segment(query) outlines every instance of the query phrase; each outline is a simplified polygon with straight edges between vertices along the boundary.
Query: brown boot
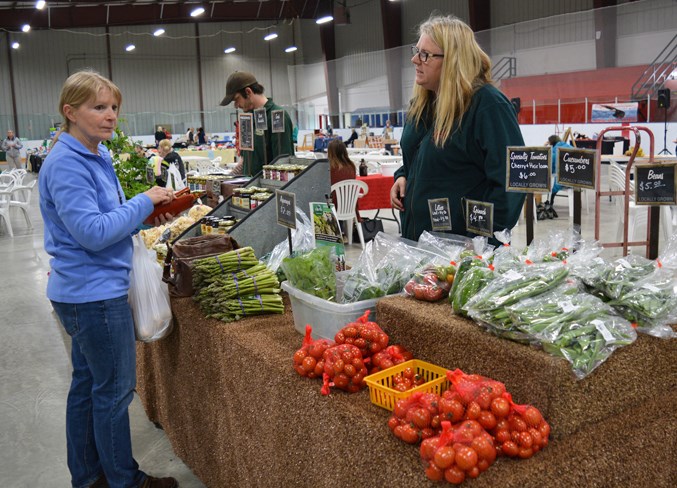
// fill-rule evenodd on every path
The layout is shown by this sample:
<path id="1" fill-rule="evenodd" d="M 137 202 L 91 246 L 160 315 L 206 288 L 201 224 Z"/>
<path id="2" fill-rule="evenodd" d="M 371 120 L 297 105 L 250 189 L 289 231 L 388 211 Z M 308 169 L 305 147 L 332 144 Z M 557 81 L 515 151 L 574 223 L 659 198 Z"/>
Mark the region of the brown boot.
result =
<path id="1" fill-rule="evenodd" d="M 161 478 L 157 478 L 149 476 L 139 486 L 139 488 L 178 488 L 178 482 L 173 477 Z"/>

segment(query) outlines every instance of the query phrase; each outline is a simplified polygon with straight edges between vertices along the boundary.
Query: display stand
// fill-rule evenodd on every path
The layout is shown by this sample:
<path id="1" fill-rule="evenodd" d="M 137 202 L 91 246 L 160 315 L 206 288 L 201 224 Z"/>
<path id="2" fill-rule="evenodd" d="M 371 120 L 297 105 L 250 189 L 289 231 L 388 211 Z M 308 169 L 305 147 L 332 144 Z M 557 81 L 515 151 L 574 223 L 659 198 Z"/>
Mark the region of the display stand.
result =
<path id="1" fill-rule="evenodd" d="M 600 244 L 605 248 L 622 247 L 623 256 L 628 255 L 628 246 L 645 246 L 647 259 L 656 259 L 658 255 L 659 225 L 660 208 L 656 206 L 651 206 L 648 213 L 647 232 L 647 240 L 628 242 L 629 229 L 630 183 L 633 163 L 640 146 L 641 139 L 640 130 L 648 134 L 650 142 L 649 162 L 654 162 L 654 135 L 648 128 L 641 126 L 615 126 L 602 129 L 598 136 L 597 149 L 597 173 L 600 174 L 601 166 L 601 156 L 603 135 L 607 132 L 632 130 L 635 136 L 635 142 L 632 153 L 625 167 L 625 183 L 624 190 L 606 191 L 601 191 L 601 178 L 597 177 L 596 186 L 595 209 L 595 240 L 600 241 L 601 208 L 600 201 L 602 196 L 622 196 L 624 199 L 623 242 L 604 242 Z M 578 197 L 579 213 L 580 211 L 580 193 Z"/>
<path id="2" fill-rule="evenodd" d="M 275 224 L 276 220 L 276 210 L 274 198 L 269 199 L 255 208 L 248 211 L 232 204 L 232 196 L 228 196 L 208 215 L 217 217 L 232 216 L 239 221 L 227 232 L 242 246 L 249 246 L 253 248 L 256 256 L 260 257 L 270 252 L 280 242 L 287 238 L 287 233 L 285 229 Z M 297 206 L 306 212 L 311 201 L 324 201 L 324 195 L 330 192 L 330 178 L 329 163 L 327 159 L 311 160 L 281 156 L 275 159 L 272 164 L 295 164 L 307 166 L 304 170 L 290 181 L 263 180 L 261 172 L 250 179 L 242 188 L 246 188 L 254 186 L 268 188 L 273 190 L 278 189 L 294 193 L 296 197 Z M 200 223 L 198 222 L 189 228 L 175 240 L 179 240 L 200 235 Z"/>

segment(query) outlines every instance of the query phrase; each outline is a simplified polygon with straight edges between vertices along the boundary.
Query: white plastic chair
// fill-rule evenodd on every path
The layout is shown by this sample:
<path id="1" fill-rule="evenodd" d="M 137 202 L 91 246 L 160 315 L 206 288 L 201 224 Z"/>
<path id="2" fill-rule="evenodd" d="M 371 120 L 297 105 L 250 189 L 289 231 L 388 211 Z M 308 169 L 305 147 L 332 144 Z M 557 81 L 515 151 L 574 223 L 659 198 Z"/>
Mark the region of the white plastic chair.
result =
<path id="1" fill-rule="evenodd" d="M 352 242 L 352 234 L 353 224 L 356 224 L 359 237 L 363 250 L 365 246 L 364 238 L 361 226 L 357 218 L 356 209 L 358 199 L 367 194 L 369 190 L 368 185 L 362 181 L 354 179 L 349 179 L 337 183 L 331 186 L 331 192 L 336 194 L 336 212 L 338 220 L 346 222 L 346 236 L 350 245 Z"/>
<path id="2" fill-rule="evenodd" d="M 15 185 L 11 191 L 11 198 L 9 204 L 10 209 L 13 208 L 19 208 L 22 212 L 29 228 L 33 228 L 29 213 L 32 191 L 36 184 L 37 180 L 33 180 L 27 185 Z"/>
<path id="3" fill-rule="evenodd" d="M 0 216 L 4 221 L 8 232 L 11 238 L 13 237 L 13 233 L 9 211 L 11 196 L 12 193 L 11 190 L 0 189 Z"/>
<path id="4" fill-rule="evenodd" d="M 0 190 L 10 190 L 17 182 L 15 175 L 10 172 L 11 171 L 7 171 L 0 174 Z"/>

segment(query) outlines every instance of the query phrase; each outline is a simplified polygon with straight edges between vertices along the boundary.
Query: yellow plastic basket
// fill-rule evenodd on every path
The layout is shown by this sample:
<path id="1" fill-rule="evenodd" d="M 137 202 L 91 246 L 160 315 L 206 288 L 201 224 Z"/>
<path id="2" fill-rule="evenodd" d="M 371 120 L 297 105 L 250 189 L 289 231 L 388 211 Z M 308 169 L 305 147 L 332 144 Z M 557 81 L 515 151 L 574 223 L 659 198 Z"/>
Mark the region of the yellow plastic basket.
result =
<path id="1" fill-rule="evenodd" d="M 404 399 L 419 391 L 441 394 L 448 388 L 449 383 L 446 375 L 447 369 L 435 365 L 424 361 L 413 359 L 368 376 L 365 379 L 369 389 L 371 402 L 388 410 L 392 411 L 397 400 Z M 423 376 L 425 383 L 404 392 L 400 392 L 392 388 L 394 384 L 394 377 L 398 374 L 404 371 L 407 367 L 411 367 L 415 374 L 419 374 Z"/>

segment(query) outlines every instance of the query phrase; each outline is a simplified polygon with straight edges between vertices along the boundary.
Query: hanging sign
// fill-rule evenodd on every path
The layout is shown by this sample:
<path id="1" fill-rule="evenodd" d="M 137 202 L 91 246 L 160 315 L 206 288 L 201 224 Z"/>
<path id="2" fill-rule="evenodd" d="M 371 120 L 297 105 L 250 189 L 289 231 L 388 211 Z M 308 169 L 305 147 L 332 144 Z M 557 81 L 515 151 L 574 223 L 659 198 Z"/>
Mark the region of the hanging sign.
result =
<path id="1" fill-rule="evenodd" d="M 635 175 L 634 179 L 635 185 L 635 203 L 649 205 L 677 205 L 676 186 L 677 175 L 675 170 L 677 166 L 677 162 L 665 164 L 639 164 L 635 165 Z"/>
<path id="2" fill-rule="evenodd" d="M 466 200 L 466 229 L 477 234 L 492 237 L 493 235 L 493 203 L 469 200 Z"/>
<path id="3" fill-rule="evenodd" d="M 284 133 L 285 129 L 284 110 L 271 110 L 272 126 L 272 133 Z"/>
<path id="4" fill-rule="evenodd" d="M 277 190 L 275 192 L 277 216 L 277 223 L 290 229 L 296 229 L 295 200 L 295 193 Z"/>
<path id="5" fill-rule="evenodd" d="M 265 108 L 262 108 L 254 110 L 255 129 L 258 131 L 263 131 L 267 130 L 267 116 Z"/>
<path id="6" fill-rule="evenodd" d="M 451 220 L 451 215 L 448 198 L 439 198 L 437 199 L 428 199 L 429 210 L 432 228 L 432 231 L 452 231 Z"/>
<path id="7" fill-rule="evenodd" d="M 558 179 L 558 183 L 564 186 L 591 189 L 595 190 L 596 174 L 596 164 L 597 154 L 595 150 L 558 147 L 556 151 Z"/>
<path id="8" fill-rule="evenodd" d="M 509 146 L 507 149 L 507 157 L 506 166 L 507 170 L 506 181 L 506 191 L 525 192 L 549 192 L 551 187 L 551 155 L 552 148 L 546 146 L 540 147 L 521 147 Z"/>
<path id="9" fill-rule="evenodd" d="M 240 113 L 238 117 L 240 136 L 240 150 L 254 151 L 254 140 L 253 119 L 253 115 L 250 113 Z"/>

